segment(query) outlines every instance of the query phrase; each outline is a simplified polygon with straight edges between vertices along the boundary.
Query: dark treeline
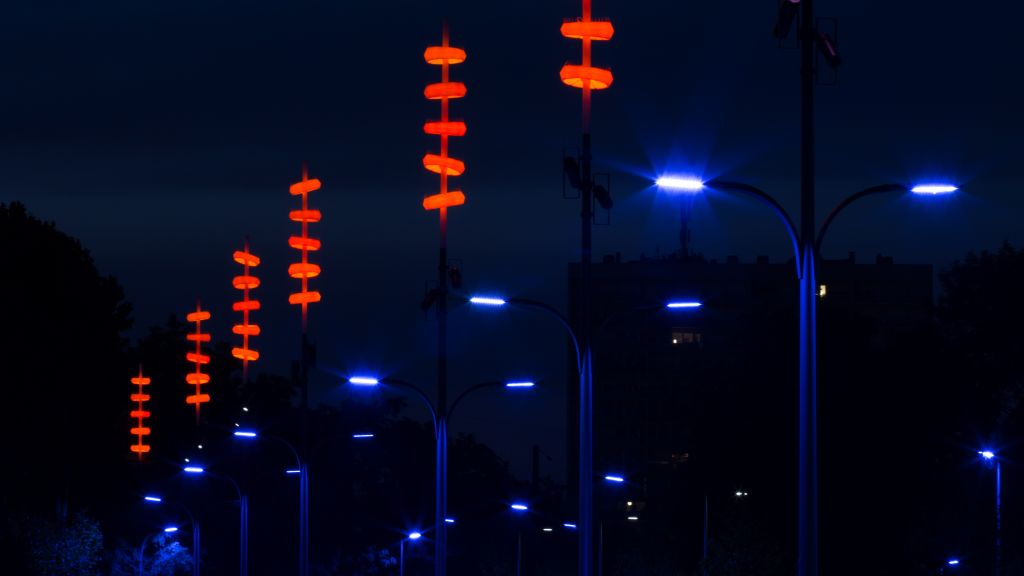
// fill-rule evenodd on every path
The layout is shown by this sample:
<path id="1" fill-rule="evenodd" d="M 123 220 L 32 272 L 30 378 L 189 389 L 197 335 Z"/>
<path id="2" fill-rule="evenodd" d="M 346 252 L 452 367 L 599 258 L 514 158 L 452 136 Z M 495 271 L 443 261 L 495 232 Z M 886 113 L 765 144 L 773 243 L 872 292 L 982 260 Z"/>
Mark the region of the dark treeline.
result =
<path id="1" fill-rule="evenodd" d="M 173 317 L 135 342 L 126 341 L 132 311 L 115 279 L 100 274 L 84 246 L 15 204 L 0 206 L 0 326 L 0 377 L 4 390 L 2 501 L 1 572 L 11 574 L 129 574 L 142 539 L 172 521 L 187 530 L 189 521 L 172 503 L 183 503 L 202 524 L 204 574 L 231 574 L 237 570 L 237 504 L 230 484 L 182 474 L 185 457 L 238 479 L 250 496 L 250 567 L 252 575 L 296 572 L 298 480 L 283 471 L 295 464 L 289 450 L 270 440 L 243 441 L 230 435 L 236 424 L 303 445 L 303 428 L 309 437 L 313 573 L 327 575 L 396 574 L 399 542 L 410 529 L 425 531 L 424 539 L 406 546 L 407 574 L 432 572 L 433 456 L 431 426 L 402 417 L 405 400 L 397 396 L 339 394 L 304 416 L 297 407 L 298 390 L 290 376 L 254 372 L 246 383 L 225 344 L 214 345 L 210 370 L 219 393 L 216 402 L 204 406 L 201 426 L 181 396 L 186 324 Z M 1024 339 L 1018 327 L 1024 320 L 1024 253 L 1009 246 L 969 256 L 940 274 L 940 297 L 931 321 L 882 339 L 876 320 L 854 310 L 821 305 L 822 558 L 829 574 L 936 574 L 949 555 L 965 558 L 964 575 L 992 572 L 994 475 L 974 454 L 982 446 L 998 447 L 1003 462 L 1005 574 L 1024 573 L 1020 498 L 1022 418 Z M 773 496 L 742 506 L 720 505 L 713 524 L 708 575 L 790 574 L 792 563 L 795 438 L 790 416 L 795 410 L 795 316 L 783 312 L 732 341 L 728 357 L 708 357 L 687 366 L 716 387 L 688 392 L 688 401 L 701 409 L 680 414 L 680 430 L 699 454 L 715 454 L 700 463 L 705 479 L 677 488 L 680 493 L 741 478 Z M 450 489 L 452 574 L 514 574 L 516 537 L 524 534 L 524 574 L 572 574 L 575 569 L 575 538 L 559 527 L 574 512 L 564 487 L 545 479 L 530 483 L 517 480 L 492 450 L 467 436 L 452 440 Z M 610 525 L 605 560 L 608 574 L 695 574 L 703 569 L 693 561 L 681 566 L 673 551 L 701 547 L 691 522 L 675 522 L 673 503 L 647 502 L 668 512 L 637 532 L 618 532 Z M 153 394 L 153 453 L 140 463 L 129 451 L 128 382 L 140 363 L 168 394 Z M 147 548 L 148 573 L 187 573 L 191 538 L 163 539 Z M 522 519 L 507 514 L 509 501 L 529 497 L 534 511 Z M 371 444 L 351 439 L 353 432 L 373 431 Z M 165 504 L 150 506 L 141 498 L 159 492 Z M 617 425 L 629 428 L 631 413 L 624 407 Z"/>

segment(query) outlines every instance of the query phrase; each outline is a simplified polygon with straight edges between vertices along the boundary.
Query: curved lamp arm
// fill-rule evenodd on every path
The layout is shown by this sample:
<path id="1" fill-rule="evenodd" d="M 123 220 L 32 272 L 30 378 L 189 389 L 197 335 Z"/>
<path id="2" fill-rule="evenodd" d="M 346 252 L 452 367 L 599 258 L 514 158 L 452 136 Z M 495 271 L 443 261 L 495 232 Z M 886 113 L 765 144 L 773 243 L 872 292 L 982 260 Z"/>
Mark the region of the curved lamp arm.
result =
<path id="1" fill-rule="evenodd" d="M 800 236 L 790 216 L 781 205 L 771 196 L 758 188 L 748 184 L 737 182 L 712 180 L 705 183 L 706 187 L 724 191 L 745 193 L 752 196 L 769 206 L 783 222 L 791 239 L 794 251 L 794 260 L 796 264 L 798 277 L 802 277 L 802 272 L 800 268 Z"/>
<path id="2" fill-rule="evenodd" d="M 542 302 L 524 298 L 511 298 L 506 301 L 511 305 L 540 310 L 555 318 L 561 324 L 568 334 L 573 342 L 577 360 L 577 368 L 578 372 L 582 370 L 582 356 L 579 341 L 567 318 L 555 308 L 547 304 Z"/>
<path id="3" fill-rule="evenodd" d="M 417 386 L 409 382 L 403 380 L 391 378 L 385 378 L 380 380 L 381 384 L 404 388 L 409 390 L 416 394 L 428 409 L 430 411 L 435 431 L 437 434 L 437 411 L 427 395 Z"/>
<path id="4" fill-rule="evenodd" d="M 488 382 L 483 382 L 475 385 L 465 390 L 458 395 L 452 403 L 447 413 L 449 420 L 450 420 L 456 408 L 465 397 L 474 392 L 486 388 L 500 387 L 505 385 L 504 383 L 495 381 L 490 381 Z"/>
<path id="5" fill-rule="evenodd" d="M 826 218 L 817 234 L 815 241 L 815 253 L 820 255 L 820 249 L 825 235 L 833 221 L 841 211 L 854 202 L 868 196 L 885 193 L 890 193 L 897 192 L 904 193 L 910 190 L 908 186 L 900 184 L 887 184 L 867 188 L 849 196 L 837 205 L 829 214 Z"/>

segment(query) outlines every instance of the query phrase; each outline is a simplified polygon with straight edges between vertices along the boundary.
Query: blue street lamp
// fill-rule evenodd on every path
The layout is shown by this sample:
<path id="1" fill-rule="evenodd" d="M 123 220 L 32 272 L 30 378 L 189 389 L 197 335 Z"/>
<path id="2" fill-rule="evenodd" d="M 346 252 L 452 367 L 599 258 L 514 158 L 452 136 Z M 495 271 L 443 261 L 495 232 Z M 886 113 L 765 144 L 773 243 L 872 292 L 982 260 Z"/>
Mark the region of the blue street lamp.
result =
<path id="1" fill-rule="evenodd" d="M 477 384 L 465 390 L 457 396 L 450 406 L 435 406 L 423 390 L 414 384 L 399 379 L 362 375 L 350 376 L 347 381 L 350 385 L 369 388 L 381 386 L 393 386 L 411 391 L 420 399 L 430 412 L 433 421 L 435 434 L 435 455 L 436 459 L 435 472 L 435 562 L 442 567 L 447 556 L 446 535 L 446 525 L 455 523 L 447 515 L 447 496 L 448 440 L 447 423 L 462 400 L 472 393 L 484 389 L 503 387 L 507 389 L 518 390 L 533 388 L 534 382 L 522 380 L 504 382 L 490 381 Z"/>
<path id="2" fill-rule="evenodd" d="M 149 534 L 144 538 L 140 546 L 138 556 L 138 568 L 137 570 L 138 576 L 144 576 L 144 555 L 145 549 L 150 539 L 162 533 L 167 534 L 172 534 L 178 531 L 178 527 L 173 525 L 163 528 L 161 531 Z"/>
<path id="3" fill-rule="evenodd" d="M 579 382 L 578 485 L 580 546 L 581 572 L 590 575 L 594 533 L 593 526 L 593 384 L 591 339 L 583 340 L 583 334 L 578 334 L 564 315 L 551 305 L 535 300 L 523 298 L 506 298 L 494 296 L 473 296 L 463 299 L 473 305 L 500 308 L 504 307 L 523 308 L 542 312 L 554 319 L 564 328 L 574 347 Z M 695 301 L 674 301 L 654 308 L 676 311 L 699 308 L 702 303 Z"/>
<path id="4" fill-rule="evenodd" d="M 200 560 L 201 556 L 200 537 L 200 527 L 191 511 L 185 506 L 179 502 L 172 502 L 189 517 L 191 523 L 193 539 L 192 561 L 192 576 L 200 576 Z M 164 503 L 163 497 L 155 494 L 148 494 L 143 497 L 143 501 L 151 505 L 161 504 Z"/>
<path id="5" fill-rule="evenodd" d="M 1001 469 L 1000 460 L 995 452 L 990 449 L 985 449 L 977 452 L 985 463 L 995 468 L 995 561 L 994 572 L 995 576 L 1000 576 L 1001 572 L 1002 543 L 1001 532 Z"/>
<path id="6" fill-rule="evenodd" d="M 299 482 L 299 567 L 298 576 L 304 576 L 308 574 L 309 556 L 309 495 L 308 484 L 309 474 L 307 464 L 301 459 L 297 450 L 292 444 L 283 438 L 275 435 L 262 434 L 252 430 L 244 430 L 240 429 L 233 432 L 234 437 L 242 439 L 269 439 L 286 447 L 291 453 L 295 460 L 295 468 L 286 469 L 286 474 L 297 474 Z"/>
<path id="7" fill-rule="evenodd" d="M 229 482 L 235 490 L 239 500 L 239 515 L 240 535 L 239 548 L 240 576 L 248 576 L 248 496 L 244 493 L 235 479 L 228 475 L 220 473 L 214 473 L 206 471 L 203 466 L 190 465 L 183 468 L 183 471 L 189 474 L 198 476 L 208 474 L 213 478 Z"/>
<path id="8" fill-rule="evenodd" d="M 655 185 L 668 192 L 687 192 L 694 193 L 709 189 L 748 195 L 765 204 L 779 217 L 790 237 L 794 252 L 797 276 L 800 282 L 800 325 L 798 510 L 798 573 L 802 576 L 818 576 L 818 478 L 817 415 L 817 302 L 816 267 L 824 237 L 835 218 L 849 205 L 865 197 L 890 193 L 909 193 L 928 196 L 947 194 L 957 191 L 958 187 L 945 183 L 924 183 L 915 185 L 891 184 L 870 187 L 849 196 L 837 205 L 824 220 L 820 229 L 815 230 L 813 178 L 808 179 L 805 173 L 803 184 L 801 226 L 798 230 L 789 214 L 771 195 L 749 184 L 717 180 L 698 183 L 699 179 L 663 175 L 655 181 Z"/>
<path id="9" fill-rule="evenodd" d="M 516 562 L 516 576 L 521 576 L 522 558 L 522 530 L 520 526 L 517 530 Z M 521 514 L 529 511 L 529 507 L 527 504 L 520 502 L 515 502 L 510 505 L 510 510 L 516 514 Z"/>
<path id="10" fill-rule="evenodd" d="M 399 576 L 404 576 L 404 566 L 405 562 L 404 557 L 405 542 L 408 541 L 414 541 L 413 542 L 422 538 L 422 533 L 417 531 L 413 531 L 400 541 L 400 559 Z"/>

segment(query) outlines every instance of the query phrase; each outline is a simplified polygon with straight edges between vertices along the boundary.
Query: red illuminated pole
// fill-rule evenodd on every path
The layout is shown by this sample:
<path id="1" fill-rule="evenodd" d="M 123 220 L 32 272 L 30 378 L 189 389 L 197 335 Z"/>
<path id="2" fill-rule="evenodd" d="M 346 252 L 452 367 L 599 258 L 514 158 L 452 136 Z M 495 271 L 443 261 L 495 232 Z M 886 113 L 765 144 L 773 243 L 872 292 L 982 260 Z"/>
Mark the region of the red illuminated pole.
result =
<path id="1" fill-rule="evenodd" d="M 242 347 L 234 347 L 231 352 L 234 357 L 241 360 L 243 368 L 243 384 L 247 381 L 248 367 L 249 362 L 259 360 L 259 352 L 249 347 L 250 337 L 258 336 L 261 332 L 259 325 L 250 323 L 250 314 L 254 311 L 259 310 L 261 306 L 258 300 L 250 298 L 250 291 L 261 285 L 259 280 L 250 270 L 260 265 L 260 259 L 249 251 L 248 241 L 243 250 L 234 252 L 233 257 L 234 261 L 244 267 L 242 275 L 234 277 L 232 281 L 233 287 L 242 291 L 242 300 L 232 304 L 232 309 L 236 312 L 241 312 L 243 320 L 232 328 L 233 333 L 242 337 Z"/>
<path id="2" fill-rule="evenodd" d="M 428 64 L 441 65 L 441 82 L 428 85 L 423 92 L 428 100 L 441 100 L 441 120 L 424 123 L 424 133 L 440 136 L 440 155 L 426 154 L 422 160 L 424 168 L 440 175 L 440 192 L 422 199 L 424 210 L 438 210 L 440 222 L 440 242 L 438 268 L 438 360 L 437 405 L 435 437 L 436 445 L 435 480 L 435 576 L 446 575 L 447 536 L 446 531 L 447 465 L 447 301 L 448 295 L 447 208 L 464 204 L 466 196 L 460 191 L 448 191 L 448 176 L 460 176 L 465 170 L 464 163 L 448 156 L 448 140 L 450 136 L 465 136 L 466 123 L 449 119 L 449 100 L 464 97 L 467 89 L 462 82 L 450 82 L 449 71 L 450 65 L 465 62 L 466 51 L 450 46 L 447 23 L 443 29 L 442 46 L 427 47 L 423 57 Z"/>
<path id="3" fill-rule="evenodd" d="M 580 308 L 579 343 L 583 350 L 580 374 L 579 397 L 579 454 L 578 487 L 579 509 L 578 529 L 579 535 L 579 573 L 584 576 L 592 576 L 593 569 L 593 389 L 590 316 L 591 312 L 591 295 L 590 291 L 592 254 L 593 193 L 590 117 L 592 91 L 608 88 L 614 79 L 610 71 L 592 66 L 591 51 L 592 41 L 609 41 L 615 33 L 611 22 L 592 20 L 590 0 L 583 0 L 581 20 L 563 22 L 560 33 L 565 37 L 582 40 L 582 65 L 564 65 L 559 74 L 565 84 L 582 89 L 582 142 L 580 163 L 581 193 L 581 255 L 579 296 Z"/>
<path id="4" fill-rule="evenodd" d="M 319 291 L 309 291 L 309 279 L 319 276 L 321 271 L 320 266 L 309 262 L 309 253 L 320 250 L 322 244 L 319 240 L 309 237 L 309 224 L 321 222 L 322 216 L 320 210 L 309 208 L 308 193 L 321 189 L 321 183 L 319 179 L 308 177 L 307 167 L 303 165 L 302 180 L 290 186 L 289 191 L 292 196 L 301 196 L 301 209 L 291 211 L 289 215 L 290 219 L 301 224 L 301 233 L 297 236 L 291 236 L 288 241 L 290 247 L 300 251 L 302 261 L 289 265 L 289 276 L 302 280 L 300 291 L 289 296 L 289 304 L 301 305 L 302 327 L 301 346 L 298 379 L 302 389 L 302 428 L 303 432 L 302 445 L 304 452 L 308 453 L 308 373 L 314 352 L 307 335 L 308 323 L 308 304 L 322 301 Z M 300 540 L 299 544 L 300 568 L 300 576 L 307 576 L 309 572 L 309 474 L 306 459 L 301 459 L 300 472 Z"/>
<path id="5" fill-rule="evenodd" d="M 137 403 L 136 409 L 130 412 L 130 417 L 136 418 L 136 426 L 131 429 L 131 434 L 136 436 L 136 444 L 131 446 L 131 451 L 137 454 L 139 460 L 143 460 L 143 454 L 147 453 L 151 451 L 151 447 L 144 443 L 144 437 L 151 435 L 151 429 L 144 424 L 144 419 L 150 417 L 151 413 L 144 409 L 144 403 L 150 400 L 150 395 L 144 393 L 144 386 L 150 385 L 151 379 L 143 376 L 142 368 L 140 364 L 138 376 L 131 378 L 131 383 L 138 386 L 137 392 L 131 395 L 131 401 Z"/>
<path id="6" fill-rule="evenodd" d="M 202 392 L 202 386 L 210 382 L 210 376 L 202 372 L 202 366 L 210 364 L 210 356 L 202 353 L 202 342 L 211 343 L 211 334 L 202 332 L 201 322 L 210 320 L 211 314 L 207 311 L 203 311 L 197 301 L 196 310 L 186 316 L 186 321 L 195 324 L 195 331 L 186 335 L 186 340 L 195 343 L 195 351 L 186 353 L 186 360 L 195 364 L 194 372 L 187 374 L 186 379 L 187 384 L 195 386 L 194 394 L 186 396 L 186 403 L 195 405 L 197 426 L 200 422 L 200 405 L 210 401 L 210 395 Z"/>

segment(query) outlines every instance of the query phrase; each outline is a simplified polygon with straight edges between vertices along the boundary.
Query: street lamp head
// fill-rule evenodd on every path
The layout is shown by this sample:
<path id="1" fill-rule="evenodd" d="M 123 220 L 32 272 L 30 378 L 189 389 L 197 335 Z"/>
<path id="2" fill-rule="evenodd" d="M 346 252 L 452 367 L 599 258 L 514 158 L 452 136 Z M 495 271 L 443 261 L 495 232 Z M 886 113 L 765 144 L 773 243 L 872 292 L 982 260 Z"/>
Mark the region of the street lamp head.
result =
<path id="1" fill-rule="evenodd" d="M 947 565 L 952 566 L 956 566 L 960 564 L 960 563 L 959 559 L 954 558 L 947 561 Z"/>
<path id="2" fill-rule="evenodd" d="M 204 473 L 204 468 L 199 466 L 185 466 L 183 471 L 190 474 L 200 474 Z"/>
<path id="3" fill-rule="evenodd" d="M 944 183 L 929 183 L 927 184 L 922 184 L 914 185 L 910 190 L 912 193 L 922 195 L 937 195 L 954 193 L 960 189 L 957 186 Z"/>
<path id="4" fill-rule="evenodd" d="M 288 469 L 284 472 L 289 475 L 298 474 L 302 473 L 300 469 Z"/>
<path id="5" fill-rule="evenodd" d="M 147 502 L 156 503 L 160 503 L 162 502 L 162 498 L 158 496 L 154 495 L 146 495 L 143 499 Z"/>
<path id="6" fill-rule="evenodd" d="M 656 178 L 655 185 L 659 188 L 668 192 L 683 193 L 697 193 L 703 191 L 704 187 L 704 183 L 700 178 L 681 176 L 670 176 L 667 175 Z"/>
<path id="7" fill-rule="evenodd" d="M 563 527 L 567 528 L 565 529 L 573 530 L 577 529 L 577 525 L 573 523 L 563 523 Z"/>
<path id="8" fill-rule="evenodd" d="M 408 534 L 408 539 L 411 540 L 417 540 L 421 538 L 422 538 L 422 534 L 419 532 L 414 531 Z"/>
<path id="9" fill-rule="evenodd" d="M 631 516 L 627 516 L 627 520 L 629 521 L 633 521 L 634 522 L 639 520 L 638 516 L 632 515 Z"/>
<path id="10" fill-rule="evenodd" d="M 680 309 L 691 309 L 700 308 L 703 304 L 699 301 L 671 301 L 666 304 L 666 308 L 675 310 Z"/>
<path id="11" fill-rule="evenodd" d="M 510 506 L 512 510 L 520 512 L 526 511 L 530 508 L 525 504 L 519 503 L 514 503 Z"/>
<path id="12" fill-rule="evenodd" d="M 348 379 L 349 384 L 360 386 L 376 386 L 380 383 L 378 378 L 367 376 L 353 376 Z"/>
<path id="13" fill-rule="evenodd" d="M 543 530 L 541 531 L 548 533 L 553 532 L 553 528 L 549 527 L 545 527 L 541 529 Z"/>
<path id="14" fill-rule="evenodd" d="M 455 519 L 451 518 L 445 518 L 445 523 L 450 524 L 455 524 Z"/>
<path id="15" fill-rule="evenodd" d="M 774 37 L 779 40 L 783 40 L 787 37 L 798 12 L 800 0 L 779 0 L 779 4 L 777 18 L 774 26 L 773 33 Z"/>
<path id="16" fill-rule="evenodd" d="M 166 533 L 173 533 L 178 531 L 178 527 L 176 526 L 166 526 L 163 531 Z"/>
<path id="17" fill-rule="evenodd" d="M 469 299 L 470 303 L 479 305 L 492 306 L 497 307 L 504 306 L 507 302 L 503 299 L 495 297 L 490 297 L 474 296 Z"/>
<path id="18" fill-rule="evenodd" d="M 994 452 L 990 450 L 985 450 L 977 452 L 984 460 L 992 460 L 997 456 Z"/>
<path id="19" fill-rule="evenodd" d="M 505 387 L 510 388 L 531 388 L 535 386 L 535 383 L 531 381 L 513 381 L 505 383 Z"/>
<path id="20" fill-rule="evenodd" d="M 257 433 L 253 431 L 241 430 L 237 430 L 232 434 L 236 437 L 247 438 L 257 438 Z"/>
<path id="21" fill-rule="evenodd" d="M 606 481 L 616 483 L 622 483 L 625 481 L 624 477 L 615 475 L 607 475 L 603 477 Z"/>
<path id="22" fill-rule="evenodd" d="M 354 439 L 369 439 L 374 437 L 374 433 L 356 433 L 352 435 L 353 440 Z"/>

